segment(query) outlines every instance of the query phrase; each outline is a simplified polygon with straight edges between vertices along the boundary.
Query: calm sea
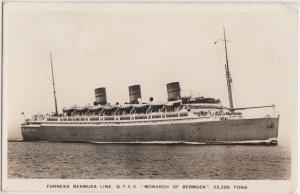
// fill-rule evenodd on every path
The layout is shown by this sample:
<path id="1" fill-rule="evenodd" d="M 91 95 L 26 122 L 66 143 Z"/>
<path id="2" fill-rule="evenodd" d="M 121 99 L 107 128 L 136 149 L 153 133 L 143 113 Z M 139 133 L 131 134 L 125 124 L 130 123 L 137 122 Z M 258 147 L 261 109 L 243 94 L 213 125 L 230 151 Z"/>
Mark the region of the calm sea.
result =
<path id="1" fill-rule="evenodd" d="M 102 179 L 140 179 L 144 178 L 159 179 L 288 179 L 291 173 L 290 166 L 291 161 L 289 148 L 280 145 L 276 146 L 223 145 L 149 145 L 141 144 L 137 145 L 123 144 L 101 144 L 79 143 L 62 143 L 8 142 L 8 178 L 49 178 L 58 179 L 62 178 Z"/>

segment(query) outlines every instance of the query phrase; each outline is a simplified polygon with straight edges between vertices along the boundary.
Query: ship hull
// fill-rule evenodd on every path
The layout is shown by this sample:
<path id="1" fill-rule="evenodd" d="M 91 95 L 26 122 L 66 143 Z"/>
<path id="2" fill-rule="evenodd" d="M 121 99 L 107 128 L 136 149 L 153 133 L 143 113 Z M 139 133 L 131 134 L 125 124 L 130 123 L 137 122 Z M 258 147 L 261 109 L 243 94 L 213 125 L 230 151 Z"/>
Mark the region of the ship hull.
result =
<path id="1" fill-rule="evenodd" d="M 242 119 L 217 121 L 176 123 L 160 124 L 123 125 L 116 126 L 94 126 L 90 125 L 76 126 L 66 126 L 50 125 L 46 126 L 42 125 L 38 126 L 30 126 L 22 125 L 22 131 L 23 141 L 38 141 L 61 142 L 82 142 L 117 143 L 137 143 L 141 142 L 148 143 L 176 143 L 193 143 L 216 144 L 221 144 L 260 143 L 264 143 L 277 144 L 279 118 L 257 118 L 255 119 Z"/>

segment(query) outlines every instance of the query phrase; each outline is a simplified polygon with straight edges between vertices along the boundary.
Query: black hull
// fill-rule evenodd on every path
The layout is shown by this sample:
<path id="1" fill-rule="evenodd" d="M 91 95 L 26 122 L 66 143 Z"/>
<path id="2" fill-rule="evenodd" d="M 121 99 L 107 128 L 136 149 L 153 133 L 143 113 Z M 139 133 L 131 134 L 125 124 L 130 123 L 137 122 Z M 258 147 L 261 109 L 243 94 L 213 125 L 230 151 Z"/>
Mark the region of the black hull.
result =
<path id="1" fill-rule="evenodd" d="M 102 126 L 82 125 L 66 126 L 50 125 L 46 126 L 42 125 L 38 127 L 34 127 L 23 125 L 22 130 L 23 141 L 37 141 L 60 142 L 82 142 L 105 143 L 139 143 L 168 144 L 172 143 L 195 144 L 261 144 L 271 144 L 276 145 L 278 136 L 278 126 L 279 118 L 258 118 L 256 119 L 248 119 L 230 120 L 218 121 L 196 122 L 187 122 L 163 124 L 128 125 Z"/>

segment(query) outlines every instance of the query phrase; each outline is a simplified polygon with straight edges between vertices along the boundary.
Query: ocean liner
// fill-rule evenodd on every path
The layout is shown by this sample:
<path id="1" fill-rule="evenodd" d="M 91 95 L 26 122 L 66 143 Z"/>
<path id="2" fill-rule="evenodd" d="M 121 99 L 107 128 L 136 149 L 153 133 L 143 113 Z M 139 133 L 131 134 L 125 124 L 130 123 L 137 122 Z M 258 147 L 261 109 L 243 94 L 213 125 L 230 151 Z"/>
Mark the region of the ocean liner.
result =
<path id="1" fill-rule="evenodd" d="M 276 145 L 278 136 L 279 115 L 274 113 L 260 117 L 242 115 L 243 110 L 249 109 L 266 108 L 270 107 L 274 109 L 275 105 L 237 108 L 234 107 L 231 87 L 232 79 L 229 69 L 225 30 L 224 28 L 224 39 L 220 39 L 224 42 L 226 59 L 225 70 L 230 107 L 223 107 L 219 99 L 203 97 L 185 97 L 181 96 L 181 91 L 179 82 L 167 83 L 167 102 L 163 103 L 155 102 L 152 97 L 146 102 L 141 102 L 141 89 L 140 85 L 129 86 L 129 103 L 111 105 L 107 100 L 105 87 L 95 89 L 95 101 L 93 106 L 63 108 L 63 113 L 58 114 L 53 69 L 52 58 L 50 53 L 55 110 L 54 114 L 37 115 L 25 120 L 21 125 L 21 130 L 24 141 L 74 142 L 122 143 L 184 143 L 207 144 L 237 144 L 248 143 L 246 144 L 259 143 Z"/>

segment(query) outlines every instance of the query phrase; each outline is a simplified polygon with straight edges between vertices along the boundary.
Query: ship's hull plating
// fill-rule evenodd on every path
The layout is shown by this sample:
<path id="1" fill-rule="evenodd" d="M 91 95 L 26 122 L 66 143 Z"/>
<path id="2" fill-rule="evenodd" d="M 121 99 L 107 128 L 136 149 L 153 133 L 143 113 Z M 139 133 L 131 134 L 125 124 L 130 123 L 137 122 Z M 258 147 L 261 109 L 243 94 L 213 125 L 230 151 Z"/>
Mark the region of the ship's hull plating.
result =
<path id="1" fill-rule="evenodd" d="M 26 125 L 22 126 L 22 135 L 24 141 L 39 141 L 62 142 L 89 142 L 122 143 L 133 143 L 142 142 L 149 143 L 153 142 L 164 143 L 172 142 L 189 143 L 206 143 L 210 144 L 227 143 L 267 143 L 276 144 L 278 135 L 278 126 L 279 118 L 259 118 L 255 119 L 244 119 L 234 120 L 212 121 L 204 122 L 157 124 L 149 125 L 108 126 L 90 126 L 86 125 L 80 126 L 57 126 L 52 125 L 44 126 L 32 126 Z"/>

